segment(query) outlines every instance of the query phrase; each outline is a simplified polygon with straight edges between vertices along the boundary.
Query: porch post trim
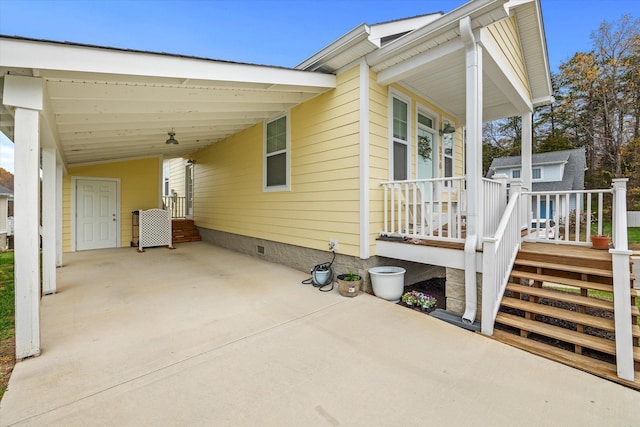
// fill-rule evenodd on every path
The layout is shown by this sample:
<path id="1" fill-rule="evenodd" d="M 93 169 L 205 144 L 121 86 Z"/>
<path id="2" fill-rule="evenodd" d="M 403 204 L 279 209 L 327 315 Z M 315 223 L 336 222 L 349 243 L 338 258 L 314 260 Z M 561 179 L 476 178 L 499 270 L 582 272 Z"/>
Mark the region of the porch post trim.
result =
<path id="1" fill-rule="evenodd" d="M 360 106 L 360 127 L 359 131 L 360 161 L 360 245 L 360 259 L 368 259 L 370 256 L 370 222 L 369 167 L 369 132 L 370 128 L 369 123 L 370 118 L 369 111 L 369 66 L 363 58 L 360 63 Z"/>
<path id="2" fill-rule="evenodd" d="M 63 165 L 59 158 L 56 164 L 56 206 L 55 208 L 57 213 L 56 224 L 56 267 L 63 267 Z"/>
<path id="3" fill-rule="evenodd" d="M 521 141 L 521 170 L 522 184 L 528 191 L 532 191 L 532 112 L 528 112 L 521 115 L 522 128 Z"/>
<path id="4" fill-rule="evenodd" d="M 43 294 L 52 294 L 56 292 L 56 227 L 58 219 L 58 213 L 56 205 L 57 196 L 56 191 L 57 186 L 56 171 L 57 167 L 56 162 L 56 153 L 54 148 L 45 146 L 42 150 L 42 253 L 42 268 Z"/>
<path id="5" fill-rule="evenodd" d="M 15 286 L 15 325 L 16 359 L 40 355 L 40 258 L 39 254 L 40 242 L 39 228 L 40 196 L 40 112 L 43 107 L 43 81 L 39 78 L 11 75 L 7 75 L 4 80 L 3 95 L 3 104 L 14 110 L 15 179 L 14 186 L 15 264 L 14 268 Z"/>

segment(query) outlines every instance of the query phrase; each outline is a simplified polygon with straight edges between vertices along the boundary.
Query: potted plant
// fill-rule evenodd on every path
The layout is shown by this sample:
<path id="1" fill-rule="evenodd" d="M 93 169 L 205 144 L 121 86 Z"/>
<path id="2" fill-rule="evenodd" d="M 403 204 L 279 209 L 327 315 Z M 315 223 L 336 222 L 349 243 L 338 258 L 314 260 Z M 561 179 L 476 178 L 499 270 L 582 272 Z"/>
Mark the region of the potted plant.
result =
<path id="1" fill-rule="evenodd" d="M 422 293 L 421 294 L 418 298 L 418 299 L 417 303 L 420 308 L 421 306 L 422 311 L 426 311 L 428 312 L 432 311 L 435 306 L 437 302 L 436 298 L 431 295 L 430 295 Z"/>
<path id="2" fill-rule="evenodd" d="M 340 295 L 348 297 L 353 297 L 358 295 L 360 288 L 362 284 L 362 277 L 350 270 L 348 274 L 340 274 L 337 276 L 338 288 Z"/>
<path id="3" fill-rule="evenodd" d="M 599 235 L 595 234 L 597 235 L 591 235 L 592 248 L 596 249 L 609 249 L 609 236 L 605 235 Z"/>
<path id="4" fill-rule="evenodd" d="M 430 312 L 435 306 L 437 301 L 436 298 L 431 295 L 418 291 L 413 291 L 404 293 L 402 297 L 402 302 L 408 306 L 412 308 L 416 307 L 424 311 Z"/>

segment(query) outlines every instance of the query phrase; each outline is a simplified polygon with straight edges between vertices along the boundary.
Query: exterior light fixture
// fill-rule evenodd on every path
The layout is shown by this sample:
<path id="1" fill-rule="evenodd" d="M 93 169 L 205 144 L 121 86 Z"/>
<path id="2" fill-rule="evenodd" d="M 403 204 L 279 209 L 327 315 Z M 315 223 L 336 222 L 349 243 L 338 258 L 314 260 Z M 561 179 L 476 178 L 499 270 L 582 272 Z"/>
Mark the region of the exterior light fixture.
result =
<path id="1" fill-rule="evenodd" d="M 455 129 L 449 122 L 445 122 L 444 125 L 444 126 L 439 132 L 440 136 L 444 135 L 445 134 L 451 134 L 455 133 L 456 130 Z"/>
<path id="2" fill-rule="evenodd" d="M 164 142 L 167 144 L 178 144 L 178 141 L 173 137 L 175 137 L 175 133 L 172 128 L 172 130 L 169 133 L 168 131 L 169 138 Z"/>

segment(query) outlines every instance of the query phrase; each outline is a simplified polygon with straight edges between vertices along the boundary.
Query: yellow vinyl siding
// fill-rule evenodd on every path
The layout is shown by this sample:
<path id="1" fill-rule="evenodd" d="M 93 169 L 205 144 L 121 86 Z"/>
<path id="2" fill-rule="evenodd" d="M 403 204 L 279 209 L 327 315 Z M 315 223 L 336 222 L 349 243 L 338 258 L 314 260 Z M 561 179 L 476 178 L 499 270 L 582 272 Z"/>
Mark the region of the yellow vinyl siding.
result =
<path id="1" fill-rule="evenodd" d="M 529 82 L 528 78 L 516 22 L 515 17 L 511 17 L 500 21 L 486 28 L 487 31 L 495 41 L 510 68 L 513 75 L 517 77 L 523 87 L 530 91 Z"/>
<path id="2" fill-rule="evenodd" d="M 63 249 L 66 253 L 72 249 L 72 229 L 74 225 L 71 218 L 72 206 L 72 177 L 81 178 L 111 178 L 120 180 L 120 241 L 122 248 L 130 245 L 132 234 L 131 214 L 133 210 L 159 208 L 159 195 L 161 194 L 160 179 L 162 172 L 161 163 L 157 157 L 145 159 L 101 164 L 70 168 L 64 178 L 63 203 Z"/>
<path id="3" fill-rule="evenodd" d="M 380 183 L 389 180 L 389 139 L 388 120 L 389 109 L 388 86 L 380 86 L 376 80 L 377 76 L 374 72 L 370 72 L 369 85 L 369 92 L 370 96 L 369 107 L 369 214 L 370 233 L 369 238 L 369 252 L 372 256 L 376 255 L 376 240 L 380 232 L 384 229 L 383 222 L 384 194 Z"/>
<path id="4" fill-rule="evenodd" d="M 179 197 L 185 197 L 185 160 L 181 158 L 176 159 L 171 159 L 166 161 L 169 163 L 169 195 L 173 189 Z"/>
<path id="5" fill-rule="evenodd" d="M 196 223 L 201 227 L 317 249 L 328 250 L 328 239 L 338 239 L 340 253 L 357 256 L 359 252 L 359 85 L 358 66 L 337 76 L 338 82 L 336 89 L 320 95 L 290 110 L 290 140 L 291 184 L 290 191 L 278 192 L 264 192 L 262 188 L 263 180 L 263 124 L 256 125 L 196 153 L 194 211 Z"/>

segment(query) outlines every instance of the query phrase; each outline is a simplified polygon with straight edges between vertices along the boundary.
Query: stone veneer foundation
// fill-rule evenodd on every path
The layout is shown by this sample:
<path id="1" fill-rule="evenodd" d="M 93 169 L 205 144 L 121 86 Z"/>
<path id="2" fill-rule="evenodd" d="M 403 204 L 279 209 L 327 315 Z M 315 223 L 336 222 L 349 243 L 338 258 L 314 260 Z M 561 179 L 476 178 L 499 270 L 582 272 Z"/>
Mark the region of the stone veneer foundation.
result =
<path id="1" fill-rule="evenodd" d="M 446 306 L 446 310 L 461 316 L 464 314 L 465 308 L 465 271 L 460 269 L 450 268 L 446 268 L 446 282 L 445 286 Z M 477 304 L 476 320 L 481 320 L 482 285 L 482 273 L 476 273 Z"/>
<path id="2" fill-rule="evenodd" d="M 324 251 L 245 236 L 199 227 L 197 228 L 203 241 L 225 248 L 256 257 L 272 262 L 288 266 L 297 270 L 309 273 L 313 267 L 318 264 L 331 261 L 333 254 L 329 251 Z M 391 265 L 406 268 L 405 281 L 405 286 L 436 277 L 444 277 L 445 269 L 441 267 L 375 256 L 365 260 L 360 258 L 337 253 L 333 266 L 334 274 L 348 273 L 350 270 L 362 276 L 364 281 L 362 290 L 372 293 L 369 277 L 367 270 L 372 267 L 384 265 Z"/>

